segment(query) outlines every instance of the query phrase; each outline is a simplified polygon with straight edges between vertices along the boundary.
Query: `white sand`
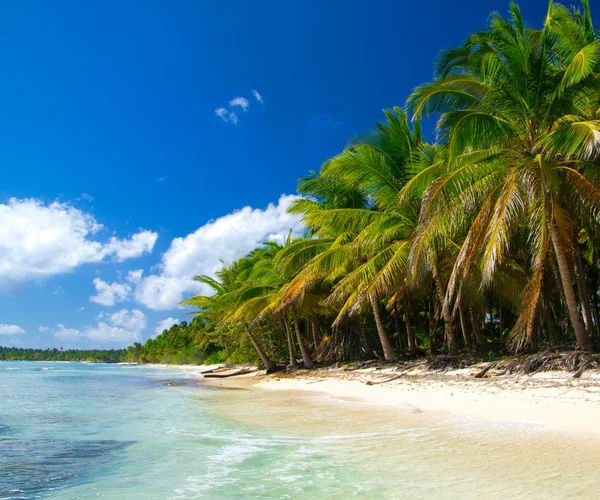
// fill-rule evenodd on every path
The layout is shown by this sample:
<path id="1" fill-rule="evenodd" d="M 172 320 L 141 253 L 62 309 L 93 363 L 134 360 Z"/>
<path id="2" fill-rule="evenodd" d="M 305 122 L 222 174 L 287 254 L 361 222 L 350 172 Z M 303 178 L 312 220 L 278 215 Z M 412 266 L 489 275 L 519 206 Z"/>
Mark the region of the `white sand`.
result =
<path id="1" fill-rule="evenodd" d="M 469 369 L 442 373 L 415 371 L 397 380 L 379 385 L 369 386 L 366 381 L 383 381 L 402 372 L 389 369 L 348 371 L 341 369 L 300 370 L 291 374 L 279 373 L 268 376 L 257 373 L 223 379 L 205 379 L 202 383 L 215 386 L 269 390 L 293 390 L 320 393 L 332 398 L 424 411 L 447 412 L 488 421 L 521 422 L 541 425 L 546 430 L 600 438 L 600 371 L 586 371 L 580 379 L 573 379 L 573 374 L 565 372 L 549 372 L 528 376 L 494 376 L 478 380 L 473 376 L 481 367 L 473 367 Z M 220 366 L 172 365 L 152 365 L 157 367 L 185 370 L 198 379 L 202 378 L 201 372 Z"/>
<path id="2" fill-rule="evenodd" d="M 493 421 L 526 422 L 543 425 L 547 430 L 600 437 L 600 379 L 597 373 L 590 372 L 581 379 L 572 379 L 572 373 L 549 373 L 528 377 L 498 377 L 494 379 L 474 379 L 472 375 L 450 374 L 440 376 L 420 374 L 406 376 L 398 380 L 375 386 L 366 385 L 365 380 L 386 380 L 391 374 L 356 374 L 350 380 L 333 377 L 309 378 L 267 377 L 254 385 L 259 388 L 271 390 L 287 390 L 318 391 L 335 398 L 408 408 L 424 411 L 444 411 L 484 420 Z"/>

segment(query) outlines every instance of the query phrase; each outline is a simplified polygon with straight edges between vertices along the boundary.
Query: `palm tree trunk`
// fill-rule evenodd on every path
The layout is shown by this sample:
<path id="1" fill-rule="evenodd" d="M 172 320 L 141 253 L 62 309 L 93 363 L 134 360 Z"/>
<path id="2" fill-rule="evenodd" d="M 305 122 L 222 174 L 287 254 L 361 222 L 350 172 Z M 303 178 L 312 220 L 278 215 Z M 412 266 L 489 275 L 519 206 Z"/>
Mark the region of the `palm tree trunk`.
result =
<path id="1" fill-rule="evenodd" d="M 364 318 L 360 317 L 359 320 L 359 331 L 361 339 L 361 343 L 362 343 L 365 354 L 365 360 L 369 360 L 374 358 L 373 352 L 370 345 L 366 332 L 364 322 Z"/>
<path id="2" fill-rule="evenodd" d="M 577 301 L 572 282 L 567 256 L 563 246 L 563 242 L 555 223 L 551 228 L 551 238 L 557 261 L 568 312 L 576 335 L 577 345 L 588 351 L 591 347 L 591 343 L 580 315 L 577 306 Z"/>
<path id="3" fill-rule="evenodd" d="M 577 273 L 579 281 L 579 288 L 583 314 L 583 318 L 588 335 L 591 336 L 592 332 L 592 322 L 591 307 L 587 291 L 587 288 L 585 280 L 585 271 L 580 250 L 578 247 L 576 250 Z"/>
<path id="4" fill-rule="evenodd" d="M 592 305 L 595 323 L 595 327 L 592 331 L 592 338 L 598 339 L 600 330 L 600 324 L 598 298 L 598 274 L 597 270 L 594 265 L 591 270 L 592 272 L 591 276 L 592 282 L 592 288 L 593 298 Z"/>
<path id="5" fill-rule="evenodd" d="M 404 316 L 406 327 L 408 344 L 409 348 L 409 353 L 412 357 L 417 355 L 417 351 L 414 331 L 412 327 L 410 315 L 410 311 L 409 306 L 406 301 L 404 304 Z"/>
<path id="6" fill-rule="evenodd" d="M 317 361 L 320 362 L 322 357 L 319 341 L 318 336 L 319 329 L 318 326 L 318 322 L 313 319 L 311 321 L 314 350 L 314 355 Z"/>
<path id="7" fill-rule="evenodd" d="M 302 356 L 305 368 L 309 369 L 314 367 L 314 364 L 306 347 L 301 336 L 299 324 L 297 314 L 293 306 L 292 309 L 292 313 L 294 325 L 295 330 L 299 346 Z"/>
<path id="8" fill-rule="evenodd" d="M 297 362 L 296 357 L 291 330 L 289 326 L 287 314 L 285 314 L 284 319 L 284 323 L 286 331 L 287 342 L 288 346 L 289 358 L 289 362 L 290 366 L 297 366 Z"/>
<path id="9" fill-rule="evenodd" d="M 458 354 L 456 342 L 455 330 L 454 328 L 452 315 L 445 303 L 445 289 L 443 285 L 435 263 L 433 261 L 432 266 L 432 272 L 442 310 L 442 315 L 444 320 L 446 341 L 448 345 L 449 354 L 453 356 Z"/>
<path id="10" fill-rule="evenodd" d="M 393 315 L 392 316 L 394 320 L 395 328 L 397 334 L 397 341 L 396 346 L 403 350 L 405 346 L 404 347 L 403 329 L 400 322 L 397 309 L 397 305 L 398 304 L 394 303 Z"/>
<path id="11" fill-rule="evenodd" d="M 470 335 L 467 328 L 467 322 L 464 313 L 462 305 L 459 308 L 459 315 L 462 333 L 463 333 L 463 337 L 465 342 L 465 345 L 470 349 L 472 346 Z"/>
<path id="12" fill-rule="evenodd" d="M 257 341 L 254 337 L 247 325 L 244 322 L 244 328 L 247 335 L 254 347 L 257 353 L 261 359 L 267 371 L 271 371 L 274 370 L 276 366 L 274 362 L 270 360 L 264 351 L 260 346 Z"/>
<path id="13" fill-rule="evenodd" d="M 480 322 L 474 313 L 473 309 L 470 309 L 470 315 L 472 327 L 475 339 L 478 346 L 483 346 L 485 343 L 483 338 L 481 334 L 480 326 Z"/>
<path id="14" fill-rule="evenodd" d="M 374 294 L 369 294 L 369 298 L 375 319 L 377 329 L 382 346 L 384 354 L 384 359 L 387 361 L 392 361 L 396 358 L 396 354 L 384 329 L 382 321 L 378 302 Z"/>
<path id="15" fill-rule="evenodd" d="M 434 334 L 436 329 L 439 318 L 439 308 L 436 304 L 435 297 L 432 295 L 429 302 L 430 316 L 430 324 L 428 332 L 429 342 L 429 354 L 433 355 L 436 353 L 435 342 Z"/>

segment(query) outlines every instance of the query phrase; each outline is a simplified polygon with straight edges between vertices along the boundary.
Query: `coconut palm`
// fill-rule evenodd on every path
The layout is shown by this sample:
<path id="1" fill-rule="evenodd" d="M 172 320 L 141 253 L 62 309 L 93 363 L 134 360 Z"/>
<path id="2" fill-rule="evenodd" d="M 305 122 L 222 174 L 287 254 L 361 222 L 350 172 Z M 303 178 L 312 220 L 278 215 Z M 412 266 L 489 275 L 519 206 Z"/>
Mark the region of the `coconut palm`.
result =
<path id="1" fill-rule="evenodd" d="M 442 53 L 435 80 L 414 90 L 408 101 L 415 117 L 439 113 L 438 129 L 448 160 L 426 171 L 415 184 L 429 182 L 422 208 L 422 240 L 434 240 L 437 232 L 450 239 L 466 230 L 466 236 L 453 269 L 445 300 L 446 310 L 455 299 L 456 285 L 479 259 L 482 269 L 482 287 L 488 285 L 507 256 L 518 232 L 526 233 L 531 275 L 521 299 L 520 315 L 513 333 L 516 344 L 521 346 L 523 337 L 530 339 L 535 329 L 544 288 L 551 278 L 548 268 L 551 258 L 556 262 L 569 316 L 579 345 L 587 349 L 591 343 L 580 314 L 572 276 L 578 230 L 585 221 L 597 225 L 600 202 L 596 161 L 600 151 L 597 140 L 600 132 L 599 107 L 600 88 L 599 69 L 599 41 L 593 28 L 588 3 L 583 1 L 583 13 L 551 2 L 543 30 L 526 29 L 518 6 L 511 4 L 509 20 L 494 12 L 488 30 L 473 34 L 463 46 Z"/>

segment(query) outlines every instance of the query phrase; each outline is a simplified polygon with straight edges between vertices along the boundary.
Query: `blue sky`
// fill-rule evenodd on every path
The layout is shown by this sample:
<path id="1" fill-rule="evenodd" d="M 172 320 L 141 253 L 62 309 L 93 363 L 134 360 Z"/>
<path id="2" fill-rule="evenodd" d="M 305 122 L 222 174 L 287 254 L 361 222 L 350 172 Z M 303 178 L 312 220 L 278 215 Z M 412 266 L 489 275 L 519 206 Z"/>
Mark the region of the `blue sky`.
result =
<path id="1" fill-rule="evenodd" d="M 214 271 L 218 258 L 234 259 L 265 238 L 302 230 L 297 220 L 284 213 L 299 178 L 341 149 L 352 136 L 368 129 L 385 108 L 403 104 L 411 88 L 430 79 L 438 50 L 460 43 L 471 31 L 484 28 L 490 10 L 508 11 L 508 1 L 413 2 L 328 0 L 295 2 L 193 2 L 12 2 L 4 5 L 0 23 L 0 52 L 3 68 L 0 84 L 0 157 L 3 165 L 0 186 L 0 345 L 39 347 L 116 347 L 147 338 L 182 316 L 176 302 L 198 291 L 188 277 Z M 547 1 L 521 2 L 524 17 L 538 27 L 545 16 Z"/>

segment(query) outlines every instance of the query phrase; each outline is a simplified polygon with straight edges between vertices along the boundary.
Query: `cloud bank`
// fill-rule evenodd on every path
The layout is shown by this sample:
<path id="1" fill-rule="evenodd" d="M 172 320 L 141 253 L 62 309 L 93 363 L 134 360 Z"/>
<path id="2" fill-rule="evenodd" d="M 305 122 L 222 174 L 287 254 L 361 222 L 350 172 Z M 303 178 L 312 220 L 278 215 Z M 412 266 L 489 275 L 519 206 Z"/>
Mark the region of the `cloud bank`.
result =
<path id="1" fill-rule="evenodd" d="M 154 310 L 167 310 L 175 308 L 184 297 L 194 294 L 211 292 L 203 285 L 191 280 L 193 276 L 205 274 L 213 276 L 222 266 L 221 260 L 228 263 L 240 257 L 264 241 L 269 239 L 282 241 L 291 229 L 294 235 L 300 235 L 304 229 L 298 215 L 287 214 L 287 207 L 299 196 L 291 195 L 282 195 L 276 204 L 271 204 L 265 209 L 255 209 L 248 206 L 209 222 L 187 236 L 174 239 L 169 248 L 162 256 L 157 273 L 139 279 L 134 294 L 136 302 Z"/>
<path id="2" fill-rule="evenodd" d="M 0 204 L 0 282 L 11 284 L 46 278 L 56 275 L 67 273 L 84 264 L 101 262 L 108 259 L 118 262 L 137 257 L 152 250 L 158 235 L 154 232 L 143 230 L 126 239 L 112 237 L 107 241 L 100 241 L 98 235 L 104 228 L 91 214 L 83 212 L 67 203 L 54 202 L 47 205 L 36 199 L 19 199 L 13 198 L 4 204 Z"/>
<path id="3" fill-rule="evenodd" d="M 43 333 L 52 333 L 57 339 L 65 341 L 77 341 L 85 339 L 89 339 L 98 343 L 113 343 L 125 346 L 138 341 L 141 339 L 141 333 L 145 328 L 147 324 L 147 319 L 143 312 L 137 309 L 131 310 L 123 309 L 119 311 L 111 314 L 101 313 L 96 317 L 97 324 L 87 326 L 83 329 L 67 328 L 62 324 L 58 324 L 56 328 L 51 328 L 43 326 L 39 327 L 39 331 Z"/>
<path id="4" fill-rule="evenodd" d="M 25 330 L 19 326 L 18 325 L 0 324 L 0 335 L 4 335 L 23 334 L 25 333 Z"/>

